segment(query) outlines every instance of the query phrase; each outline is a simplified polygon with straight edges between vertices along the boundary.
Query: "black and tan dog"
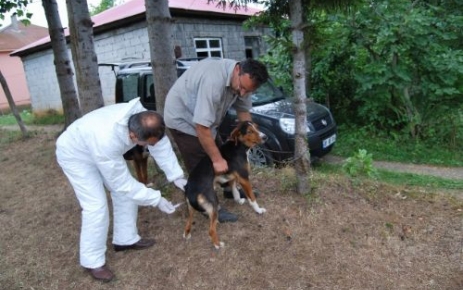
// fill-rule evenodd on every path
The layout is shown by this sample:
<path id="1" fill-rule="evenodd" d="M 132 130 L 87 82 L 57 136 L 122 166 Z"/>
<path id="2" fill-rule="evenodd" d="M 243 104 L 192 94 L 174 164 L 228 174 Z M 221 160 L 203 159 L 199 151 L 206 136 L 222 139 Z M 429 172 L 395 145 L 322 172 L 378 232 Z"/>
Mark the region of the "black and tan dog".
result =
<path id="1" fill-rule="evenodd" d="M 193 219 L 194 210 L 201 212 L 205 212 L 209 217 L 210 222 L 209 229 L 209 235 L 216 249 L 224 245 L 218 238 L 217 230 L 219 201 L 215 189 L 224 183 L 228 182 L 233 192 L 234 200 L 242 205 L 247 199 L 241 198 L 237 186 L 239 184 L 245 193 L 248 201 L 254 210 L 260 214 L 267 211 L 258 205 L 249 180 L 250 170 L 250 166 L 247 157 L 248 150 L 256 145 L 263 143 L 266 137 L 263 133 L 259 131 L 254 123 L 248 122 L 240 122 L 229 138 L 220 148 L 221 154 L 228 164 L 228 173 L 220 175 L 215 175 L 212 162 L 208 156 L 202 159 L 194 169 L 189 176 L 185 191 L 186 201 L 189 213 L 183 236 L 187 239 L 191 237 L 191 230 Z"/>

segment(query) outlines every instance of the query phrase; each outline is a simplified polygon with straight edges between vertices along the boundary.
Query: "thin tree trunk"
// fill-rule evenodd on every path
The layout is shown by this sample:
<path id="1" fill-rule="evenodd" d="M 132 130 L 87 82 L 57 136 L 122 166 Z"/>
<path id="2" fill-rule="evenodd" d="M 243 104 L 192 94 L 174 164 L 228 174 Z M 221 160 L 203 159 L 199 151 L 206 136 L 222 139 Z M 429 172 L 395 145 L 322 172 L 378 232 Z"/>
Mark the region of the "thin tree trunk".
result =
<path id="1" fill-rule="evenodd" d="M 168 0 L 145 0 L 146 12 L 151 58 L 151 62 L 153 70 L 154 81 L 156 101 L 156 110 L 162 114 L 164 110 L 165 99 L 168 92 L 171 87 L 177 79 L 176 64 L 174 54 L 174 50 L 172 28 L 172 20 L 169 9 Z"/>
<path id="2" fill-rule="evenodd" d="M 69 24 L 72 56 L 76 75 L 80 105 L 83 115 L 96 109 L 104 106 L 104 102 L 102 94 L 101 85 L 99 77 L 97 56 L 95 52 L 93 37 L 93 23 L 89 14 L 88 5 L 86 0 L 66 0 L 67 6 Z"/>
<path id="3" fill-rule="evenodd" d="M 19 126 L 22 133 L 23 138 L 27 138 L 27 130 L 21 118 L 20 114 L 19 114 L 15 103 L 8 85 L 6 80 L 3 74 L 0 69 L 0 82 L 4 92 L 9 104 L 10 109 L 16 120 Z"/>
<path id="4" fill-rule="evenodd" d="M 66 41 L 64 30 L 60 19 L 56 0 L 43 0 L 42 3 L 47 21 L 54 58 L 54 64 L 59 86 L 65 119 L 65 128 L 67 128 L 72 122 L 81 117 L 81 113 L 73 77 L 74 75 L 69 56 Z"/>
<path id="5" fill-rule="evenodd" d="M 310 192 L 310 158 L 307 140 L 307 124 L 306 95 L 305 70 L 306 64 L 305 55 L 303 49 L 304 34 L 302 29 L 303 25 L 302 4 L 300 0 L 289 1 L 290 15 L 290 19 L 292 27 L 293 51 L 293 80 L 295 99 L 295 121 L 296 125 L 295 146 L 295 167 L 297 178 L 297 193 L 304 194 Z"/>

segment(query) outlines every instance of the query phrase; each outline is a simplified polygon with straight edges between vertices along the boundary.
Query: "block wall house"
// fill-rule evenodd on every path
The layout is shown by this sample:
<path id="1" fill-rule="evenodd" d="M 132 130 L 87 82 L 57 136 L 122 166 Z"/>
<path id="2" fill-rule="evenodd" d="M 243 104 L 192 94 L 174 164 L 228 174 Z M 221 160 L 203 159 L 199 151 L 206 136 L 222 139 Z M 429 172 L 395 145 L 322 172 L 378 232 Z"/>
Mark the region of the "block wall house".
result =
<path id="1" fill-rule="evenodd" d="M 169 0 L 170 14 L 174 21 L 173 33 L 174 39 L 174 47 L 180 48 L 181 56 L 186 58 L 195 57 L 216 56 L 240 60 L 249 57 L 256 58 L 267 50 L 261 37 L 271 31 L 267 28 L 259 28 L 248 30 L 243 29 L 243 22 L 259 10 L 250 8 L 246 11 L 242 9 L 237 11 L 219 8 L 214 4 L 207 5 L 207 0 Z M 94 24 L 94 43 L 99 63 L 111 63 L 127 60 L 149 60 L 150 56 L 148 34 L 146 24 L 144 0 L 133 0 L 92 17 Z M 31 103 L 35 114 L 40 114 L 52 109 L 62 113 L 61 99 L 53 62 L 53 54 L 48 37 L 16 51 L 12 55 L 20 56 L 23 62 L 29 90 L 31 94 Z M 99 71 L 105 105 L 115 103 L 115 75 L 110 67 L 100 66 Z"/>
<path id="2" fill-rule="evenodd" d="M 11 25 L 1 28 L 0 29 L 0 69 L 7 82 L 7 83 L 16 105 L 26 105 L 30 104 L 30 97 L 26 82 L 26 77 L 20 57 L 10 57 L 10 53 L 26 45 L 36 41 L 48 35 L 48 30 L 47 28 L 35 25 L 25 25 L 19 21 L 14 14 L 11 18 Z M 2 88 L 0 88 L 0 110 L 2 111 L 10 108 L 4 92 Z"/>

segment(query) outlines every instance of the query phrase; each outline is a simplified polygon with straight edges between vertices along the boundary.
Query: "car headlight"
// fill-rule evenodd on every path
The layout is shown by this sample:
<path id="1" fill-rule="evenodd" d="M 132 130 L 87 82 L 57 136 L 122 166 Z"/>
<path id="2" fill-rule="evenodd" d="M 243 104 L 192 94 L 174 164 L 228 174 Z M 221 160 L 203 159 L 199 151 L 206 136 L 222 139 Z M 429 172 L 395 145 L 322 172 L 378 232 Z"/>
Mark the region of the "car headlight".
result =
<path id="1" fill-rule="evenodd" d="M 280 118 L 279 123 L 281 128 L 285 133 L 293 135 L 294 133 L 295 135 L 295 119 L 293 118 Z M 311 132 L 311 128 L 310 123 L 307 123 L 307 133 Z"/>

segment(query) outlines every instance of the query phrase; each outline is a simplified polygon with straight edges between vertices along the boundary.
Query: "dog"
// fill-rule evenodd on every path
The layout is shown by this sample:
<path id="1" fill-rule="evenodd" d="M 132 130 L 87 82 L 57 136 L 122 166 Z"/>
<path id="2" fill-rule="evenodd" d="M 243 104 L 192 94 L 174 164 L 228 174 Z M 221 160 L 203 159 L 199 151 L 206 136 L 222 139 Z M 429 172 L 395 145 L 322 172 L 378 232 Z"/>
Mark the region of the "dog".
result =
<path id="1" fill-rule="evenodd" d="M 148 183 L 148 172 L 147 174 L 148 157 L 149 153 L 145 147 L 138 145 L 137 145 L 125 153 L 123 155 L 124 159 L 129 161 L 133 161 L 133 165 L 135 169 L 138 181 L 145 184 L 146 186 Z"/>
<path id="2" fill-rule="evenodd" d="M 210 222 L 209 229 L 209 235 L 214 246 L 217 250 L 225 244 L 219 241 L 217 230 L 219 201 L 215 190 L 222 184 L 228 183 L 232 190 L 234 199 L 238 204 L 243 204 L 247 199 L 255 212 L 262 214 L 267 211 L 258 205 L 249 180 L 250 170 L 247 154 L 249 149 L 265 141 L 266 135 L 258 130 L 256 124 L 249 121 L 244 122 L 240 122 L 232 132 L 229 138 L 219 149 L 221 154 L 228 164 L 228 171 L 224 174 L 216 175 L 214 171 L 211 159 L 207 156 L 202 159 L 192 171 L 189 176 L 185 190 L 185 196 L 188 207 L 188 216 L 183 235 L 185 239 L 191 238 L 191 231 L 193 220 L 193 215 L 195 210 L 207 214 Z M 238 183 L 246 194 L 246 198 L 241 198 L 237 187 Z"/>

